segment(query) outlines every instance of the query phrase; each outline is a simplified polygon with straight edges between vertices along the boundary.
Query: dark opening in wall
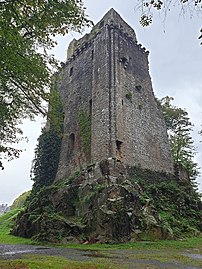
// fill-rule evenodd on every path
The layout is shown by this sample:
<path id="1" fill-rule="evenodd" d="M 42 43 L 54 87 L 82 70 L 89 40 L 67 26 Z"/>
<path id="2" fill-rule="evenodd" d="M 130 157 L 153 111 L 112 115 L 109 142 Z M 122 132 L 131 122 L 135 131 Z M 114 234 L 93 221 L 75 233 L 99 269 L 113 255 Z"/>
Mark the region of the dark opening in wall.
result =
<path id="1" fill-rule="evenodd" d="M 135 87 L 137 91 L 141 92 L 142 88 L 142 86 L 140 85 L 136 85 Z"/>
<path id="2" fill-rule="evenodd" d="M 126 57 L 122 57 L 120 60 L 120 61 L 123 65 L 124 69 L 126 69 L 128 65 L 129 62 L 127 58 Z"/>
<path id="3" fill-rule="evenodd" d="M 140 109 L 141 111 L 143 107 L 140 103 L 138 106 L 139 111 Z"/>
<path id="4" fill-rule="evenodd" d="M 122 141 L 116 140 L 116 146 L 118 150 L 121 150 L 121 145 L 124 143 Z"/>
<path id="5" fill-rule="evenodd" d="M 91 58 L 93 61 L 94 57 L 94 50 L 92 50 L 91 54 Z"/>
<path id="6" fill-rule="evenodd" d="M 122 151 L 121 152 L 123 142 L 119 140 L 116 140 L 116 156 L 117 160 L 122 160 L 123 156 Z"/>
<path id="7" fill-rule="evenodd" d="M 124 103 L 122 99 L 122 101 L 122 106 Z"/>
<path id="8" fill-rule="evenodd" d="M 74 149 L 75 140 L 75 136 L 74 133 L 71 133 L 68 139 L 68 147 L 67 158 L 68 160 L 71 159 Z"/>
<path id="9" fill-rule="evenodd" d="M 72 76 L 73 72 L 73 67 L 71 67 L 70 70 L 70 76 Z"/>
<path id="10" fill-rule="evenodd" d="M 92 115 L 92 98 L 89 102 L 89 108 L 90 118 Z"/>

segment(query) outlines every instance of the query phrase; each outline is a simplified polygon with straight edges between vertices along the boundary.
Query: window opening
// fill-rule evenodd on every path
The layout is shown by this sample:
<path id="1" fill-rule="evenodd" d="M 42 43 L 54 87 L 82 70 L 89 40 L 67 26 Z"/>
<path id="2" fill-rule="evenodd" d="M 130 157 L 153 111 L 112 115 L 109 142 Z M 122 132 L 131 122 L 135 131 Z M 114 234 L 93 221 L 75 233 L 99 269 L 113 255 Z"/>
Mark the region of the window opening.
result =
<path id="1" fill-rule="evenodd" d="M 94 57 L 94 50 L 92 50 L 91 54 L 91 58 L 93 61 Z"/>
<path id="2" fill-rule="evenodd" d="M 123 142 L 119 140 L 116 140 L 116 156 L 117 160 L 122 160 L 123 156 L 122 151 L 122 146 Z"/>
<path id="3" fill-rule="evenodd" d="M 120 61 L 123 65 L 124 69 L 126 69 L 128 65 L 129 62 L 127 58 L 126 57 L 122 57 L 120 60 Z"/>
<path id="4" fill-rule="evenodd" d="M 140 92 L 142 90 L 142 86 L 141 85 L 137 85 L 135 86 L 136 90 Z"/>
<path id="5" fill-rule="evenodd" d="M 70 76 L 72 76 L 73 72 L 73 67 L 71 67 L 70 70 Z"/>
<path id="6" fill-rule="evenodd" d="M 92 116 L 92 98 L 89 102 L 89 108 L 90 116 Z"/>

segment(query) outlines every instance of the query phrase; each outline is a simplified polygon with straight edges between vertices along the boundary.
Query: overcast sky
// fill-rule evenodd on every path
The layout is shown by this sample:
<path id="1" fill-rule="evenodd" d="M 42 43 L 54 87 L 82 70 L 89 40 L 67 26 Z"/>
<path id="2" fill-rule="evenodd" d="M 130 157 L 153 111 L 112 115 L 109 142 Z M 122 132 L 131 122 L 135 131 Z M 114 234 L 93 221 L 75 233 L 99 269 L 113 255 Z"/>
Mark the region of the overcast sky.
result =
<path id="1" fill-rule="evenodd" d="M 139 24 L 140 13 L 135 11 L 136 0 L 105 0 L 99 1 L 91 0 L 83 1 L 87 9 L 86 12 L 96 24 L 112 6 L 135 31 L 139 42 L 150 51 L 149 59 L 150 65 L 150 71 L 155 95 L 160 98 L 168 95 L 175 98 L 175 105 L 184 108 L 188 111 L 191 121 L 195 124 L 193 136 L 195 141 L 195 144 L 198 148 L 198 153 L 195 160 L 202 166 L 202 143 L 198 143 L 202 138 L 198 134 L 202 121 L 202 46 L 197 38 L 199 35 L 199 30 L 202 26 L 202 22 L 201 17 L 194 16 L 191 20 L 189 15 L 179 16 L 179 7 L 174 7 L 175 12 L 167 16 L 165 23 L 163 15 L 155 15 L 154 21 L 150 27 L 146 28 L 142 28 Z M 21 147 L 26 149 L 18 160 L 15 160 L 5 164 L 5 170 L 0 173 L 0 203 L 6 203 L 11 204 L 15 198 L 23 192 L 31 188 L 32 184 L 30 177 L 30 170 L 37 138 L 40 134 L 41 128 L 41 121 L 44 125 L 44 119 L 39 119 L 35 122 L 26 121 L 23 127 L 24 133 L 29 139 L 29 143 L 22 144 Z M 52 51 L 60 61 L 66 61 L 66 51 L 69 43 L 74 37 L 79 38 L 78 34 L 71 33 L 67 36 L 58 38 L 58 46 Z M 197 181 L 201 184 L 199 187 L 202 191 L 202 179 L 200 176 Z"/>

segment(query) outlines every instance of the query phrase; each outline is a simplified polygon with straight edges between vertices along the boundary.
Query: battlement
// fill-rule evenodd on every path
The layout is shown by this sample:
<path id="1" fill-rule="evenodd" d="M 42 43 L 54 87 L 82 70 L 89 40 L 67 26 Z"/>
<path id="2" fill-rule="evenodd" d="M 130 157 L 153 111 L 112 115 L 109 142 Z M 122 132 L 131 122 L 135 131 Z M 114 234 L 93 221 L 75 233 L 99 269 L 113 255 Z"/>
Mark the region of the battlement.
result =
<path id="1" fill-rule="evenodd" d="M 73 39 L 69 45 L 67 52 L 67 63 L 70 63 L 84 51 L 90 47 L 92 46 L 92 44 L 98 35 L 101 34 L 103 27 L 108 27 L 113 28 L 120 32 L 120 34 L 124 36 L 130 40 L 130 42 L 135 42 L 137 45 L 137 41 L 135 31 L 124 21 L 123 20 L 119 14 L 112 8 L 106 14 L 93 28 L 89 34 L 86 34 L 81 38 L 79 40 Z M 150 53 L 140 44 L 138 44 L 139 49 L 143 49 L 143 52 Z"/>

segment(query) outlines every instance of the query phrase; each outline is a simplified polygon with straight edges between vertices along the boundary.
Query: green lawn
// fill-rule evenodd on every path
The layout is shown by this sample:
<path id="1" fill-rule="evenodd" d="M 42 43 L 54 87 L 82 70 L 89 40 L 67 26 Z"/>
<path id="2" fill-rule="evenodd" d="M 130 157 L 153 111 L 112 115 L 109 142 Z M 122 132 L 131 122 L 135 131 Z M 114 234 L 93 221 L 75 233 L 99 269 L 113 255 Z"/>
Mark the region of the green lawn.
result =
<path id="1" fill-rule="evenodd" d="M 51 246 L 63 248 L 73 248 L 91 250 L 95 250 L 105 254 L 108 252 L 108 256 L 111 256 L 110 250 L 137 250 L 139 251 L 128 255 L 129 260 L 131 258 L 141 260 L 150 260 L 154 259 L 163 262 L 167 262 L 176 261 L 183 264 L 187 264 L 190 266 L 197 266 L 202 269 L 202 261 L 200 260 L 192 259 L 181 254 L 184 253 L 191 253 L 202 254 L 202 236 L 197 237 L 178 240 L 165 240 L 153 242 L 151 241 L 146 241 L 122 244 L 94 244 L 90 245 L 74 244 L 69 245 L 47 244 L 47 246 Z M 74 262 L 61 257 L 34 255 L 24 255 L 23 259 L 10 261 L 6 260 L 0 260 L 0 269 L 69 269 L 75 268 L 77 269 L 81 268 L 86 269 L 98 269 L 96 268 L 105 269 L 124 268 L 124 264 L 120 265 L 115 264 L 111 259 L 92 258 L 92 262 Z M 0 244 L 40 244 L 39 242 L 35 242 L 30 239 L 27 239 L 13 236 L 9 234 L 13 219 L 20 210 L 14 210 L 0 216 Z M 152 268 L 158 268 L 153 265 L 148 267 L 144 264 L 140 264 L 137 268 Z"/>
<path id="2" fill-rule="evenodd" d="M 0 260 L 0 268 L 3 269 L 56 269 L 107 269 L 123 269 L 122 265 L 121 267 L 120 267 L 116 265 L 109 264 L 109 263 L 105 261 L 93 262 L 81 262 L 71 261 L 64 258 L 59 257 L 55 257 L 34 255 L 26 255 L 25 259 L 20 260 L 4 261 Z"/>
<path id="3" fill-rule="evenodd" d="M 13 220 L 20 210 L 19 209 L 15 209 L 0 216 L 0 244 L 32 244 L 33 242 L 29 239 L 22 238 L 10 235 L 10 231 L 12 226 Z"/>

